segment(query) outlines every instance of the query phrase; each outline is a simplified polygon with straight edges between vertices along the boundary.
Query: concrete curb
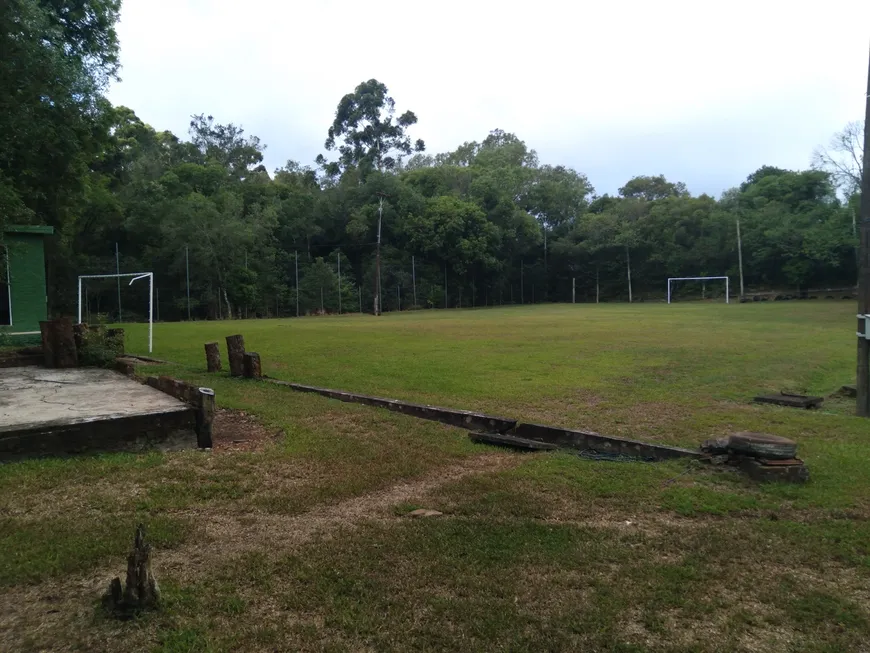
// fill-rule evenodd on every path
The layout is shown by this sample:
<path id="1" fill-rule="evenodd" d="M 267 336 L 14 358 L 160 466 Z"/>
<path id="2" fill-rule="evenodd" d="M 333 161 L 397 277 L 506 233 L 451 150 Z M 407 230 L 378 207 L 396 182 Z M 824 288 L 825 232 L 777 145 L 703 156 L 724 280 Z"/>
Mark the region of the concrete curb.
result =
<path id="1" fill-rule="evenodd" d="M 271 383 L 288 387 L 299 392 L 314 393 L 342 401 L 378 407 L 424 419 L 435 421 L 462 428 L 479 431 L 494 431 L 500 433 L 508 431 L 516 426 L 516 420 L 487 415 L 475 412 L 427 405 L 421 405 L 394 399 L 382 398 L 336 390 L 281 381 L 274 379 L 262 379 Z"/>
<path id="2" fill-rule="evenodd" d="M 597 452 L 610 453 L 659 461 L 678 458 L 701 458 L 705 456 L 701 451 L 666 445 L 656 444 L 613 436 L 607 436 L 594 432 L 559 428 L 544 425 L 521 423 L 511 433 L 522 438 L 554 444 L 562 448 L 585 450 L 593 450 Z"/>
<path id="3" fill-rule="evenodd" d="M 591 450 L 659 461 L 680 458 L 703 458 L 704 454 L 698 450 L 650 443 L 591 432 L 534 424 L 520 423 L 516 420 L 488 415 L 476 412 L 413 403 L 400 400 L 376 397 L 343 391 L 282 381 L 263 377 L 263 381 L 290 388 L 295 391 L 312 393 L 346 402 L 355 403 L 381 408 L 474 431 L 480 431 L 515 436 L 568 449 Z"/>

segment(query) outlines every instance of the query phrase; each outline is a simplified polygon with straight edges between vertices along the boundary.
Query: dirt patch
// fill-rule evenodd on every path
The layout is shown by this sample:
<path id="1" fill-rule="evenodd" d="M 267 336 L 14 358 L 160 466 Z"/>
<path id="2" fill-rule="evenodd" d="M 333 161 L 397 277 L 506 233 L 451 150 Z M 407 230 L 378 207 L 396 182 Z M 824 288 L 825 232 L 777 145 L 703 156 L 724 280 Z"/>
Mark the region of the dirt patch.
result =
<path id="1" fill-rule="evenodd" d="M 243 411 L 227 409 L 217 409 L 213 426 L 213 450 L 218 451 L 260 451 L 267 447 L 283 434 L 281 430 L 270 429 L 264 426 L 254 417 Z"/>
<path id="2" fill-rule="evenodd" d="M 496 472 L 519 463 L 523 459 L 520 454 L 492 453 L 468 459 L 451 466 L 435 470 L 425 476 L 331 505 L 319 506 L 300 515 L 279 515 L 264 513 L 217 513 L 213 510 L 194 510 L 178 513 L 190 517 L 200 525 L 200 540 L 197 544 L 167 551 L 162 561 L 156 561 L 154 565 L 170 570 L 172 574 L 187 575 L 207 558 L 226 557 L 254 550 L 279 550 L 283 552 L 308 542 L 317 534 L 365 521 L 399 519 L 392 511 L 396 505 L 423 498 L 438 488 L 471 475 Z M 202 546 L 203 539 L 215 546 Z M 276 547 L 275 541 L 280 541 L 282 546 Z"/>

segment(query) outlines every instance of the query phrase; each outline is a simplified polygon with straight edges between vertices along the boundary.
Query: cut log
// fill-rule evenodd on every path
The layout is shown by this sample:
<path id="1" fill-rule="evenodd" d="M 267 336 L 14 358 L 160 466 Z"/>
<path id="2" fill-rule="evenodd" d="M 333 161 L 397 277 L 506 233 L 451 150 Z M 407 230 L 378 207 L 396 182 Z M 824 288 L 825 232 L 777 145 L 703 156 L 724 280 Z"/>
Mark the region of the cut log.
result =
<path id="1" fill-rule="evenodd" d="M 244 376 L 247 378 L 251 378 L 258 379 L 262 377 L 261 364 L 259 353 L 253 352 L 246 352 L 244 355 Z"/>
<path id="2" fill-rule="evenodd" d="M 160 603 L 160 590 L 151 570 L 150 545 L 145 542 L 145 535 L 144 528 L 141 524 L 137 526 L 133 548 L 127 559 L 126 585 L 122 588 L 120 579 L 116 577 L 110 583 L 109 589 L 103 598 L 104 605 L 112 615 L 121 618 L 129 618 L 143 610 L 158 608 Z"/>
<path id="3" fill-rule="evenodd" d="M 42 349 L 45 367 L 50 368 L 55 368 L 54 347 L 53 325 L 51 321 L 40 321 L 40 328 L 42 343 Z"/>
<path id="4" fill-rule="evenodd" d="M 78 355 L 76 345 L 72 318 L 68 317 L 62 317 L 54 320 L 51 328 L 53 338 L 55 367 L 60 368 L 74 368 L 78 366 Z"/>
<path id="5" fill-rule="evenodd" d="M 244 339 L 242 335 L 233 335 L 226 337 L 230 370 L 231 376 L 242 376 L 244 372 L 244 356 L 245 352 Z"/>
<path id="6" fill-rule="evenodd" d="M 209 373 L 216 372 L 220 372 L 222 368 L 220 354 L 219 346 L 217 342 L 205 343 L 205 350 L 207 366 L 207 370 Z"/>

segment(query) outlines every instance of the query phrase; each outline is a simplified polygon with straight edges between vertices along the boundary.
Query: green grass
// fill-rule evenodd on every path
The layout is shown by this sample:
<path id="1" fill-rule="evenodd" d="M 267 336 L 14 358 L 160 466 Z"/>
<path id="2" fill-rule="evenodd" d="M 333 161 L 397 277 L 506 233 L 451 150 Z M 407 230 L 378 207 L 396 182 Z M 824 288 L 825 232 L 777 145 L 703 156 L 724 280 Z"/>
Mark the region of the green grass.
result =
<path id="1" fill-rule="evenodd" d="M 100 456 L 24 462 L 0 467 L 0 610 L 29 605 L 10 629 L 0 629 L 0 650 L 103 650 L 182 651 L 364 650 L 859 651 L 870 636 L 870 451 L 868 422 L 853 416 L 851 402 L 833 399 L 815 412 L 751 405 L 752 395 L 786 389 L 826 395 L 854 379 L 854 308 L 851 303 L 818 301 L 724 306 L 719 304 L 554 306 L 279 320 L 155 325 L 155 356 L 172 361 L 167 367 L 140 367 L 140 374 L 165 373 L 216 389 L 219 405 L 248 412 L 282 436 L 262 451 Z M 470 442 L 463 431 L 380 410 L 293 392 L 286 388 L 204 373 L 203 343 L 242 332 L 248 349 L 260 352 L 267 375 L 292 381 L 495 413 L 520 419 L 691 446 L 735 430 L 757 430 L 794 437 L 813 477 L 807 486 L 757 485 L 735 473 L 680 461 L 659 464 L 594 462 L 566 453 L 506 455 L 489 468 L 474 468 L 494 450 Z M 164 590 L 165 608 L 127 625 L 107 621 L 94 607 L 98 592 L 57 589 L 103 586 L 108 573 L 121 574 L 134 523 L 146 521 L 154 537 L 156 571 Z M 443 516 L 413 521 L 403 515 L 418 507 L 438 509 Z M 145 340 L 142 325 L 127 325 L 131 349 Z M 427 484 L 390 499 L 389 488 L 422 480 Z M 44 595 L 64 597 L 45 624 Z M 449 470 L 463 466 L 471 471 L 455 478 Z"/>
<path id="2" fill-rule="evenodd" d="M 353 315 L 318 318 L 155 325 L 154 356 L 178 363 L 180 371 L 204 369 L 203 344 L 236 333 L 244 334 L 248 350 L 260 352 L 266 374 L 286 380 L 469 409 L 479 409 L 510 416 L 694 444 L 699 432 L 722 431 L 735 419 L 750 427 L 773 424 L 792 434 L 810 428 L 821 434 L 829 419 L 807 415 L 796 430 L 792 418 L 746 407 L 746 400 L 758 392 L 801 391 L 827 395 L 854 378 L 854 307 L 851 302 L 824 301 L 768 304 L 564 305 L 390 314 L 379 317 Z M 128 342 L 141 351 L 145 340 L 144 325 L 128 325 Z M 837 405 L 830 410 L 846 414 L 850 407 Z"/>

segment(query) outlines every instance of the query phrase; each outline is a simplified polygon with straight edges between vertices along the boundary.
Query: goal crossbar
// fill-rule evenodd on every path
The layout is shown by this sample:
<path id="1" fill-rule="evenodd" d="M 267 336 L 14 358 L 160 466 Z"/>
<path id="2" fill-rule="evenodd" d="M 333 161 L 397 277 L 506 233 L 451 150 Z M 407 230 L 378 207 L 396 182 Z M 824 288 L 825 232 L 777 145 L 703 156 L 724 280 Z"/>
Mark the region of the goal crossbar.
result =
<path id="1" fill-rule="evenodd" d="M 671 281 L 694 281 L 717 280 L 725 280 L 726 297 L 726 304 L 730 303 L 729 298 L 729 289 L 730 291 L 729 282 L 729 277 L 725 276 L 705 276 L 701 277 L 686 277 L 668 278 L 667 283 L 667 303 L 671 304 Z"/>
<path id="2" fill-rule="evenodd" d="M 138 272 L 134 273 L 103 274 L 93 275 L 78 275 L 78 323 L 82 323 L 82 279 L 89 279 L 112 278 L 121 278 L 132 277 L 128 285 L 132 285 L 137 280 L 148 278 L 149 282 L 148 339 L 148 352 L 152 354 L 153 338 L 153 300 L 154 296 L 153 277 L 153 272 Z"/>

